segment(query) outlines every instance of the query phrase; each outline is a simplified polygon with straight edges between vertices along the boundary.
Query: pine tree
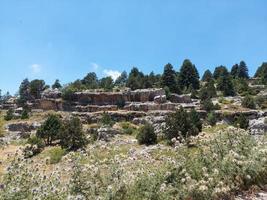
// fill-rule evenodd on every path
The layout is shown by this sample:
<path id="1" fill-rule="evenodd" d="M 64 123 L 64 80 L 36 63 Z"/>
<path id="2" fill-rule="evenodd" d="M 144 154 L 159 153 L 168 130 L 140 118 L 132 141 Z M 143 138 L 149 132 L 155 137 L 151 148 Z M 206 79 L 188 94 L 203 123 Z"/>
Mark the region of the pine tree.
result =
<path id="1" fill-rule="evenodd" d="M 223 76 L 219 77 L 217 84 L 217 89 L 221 91 L 222 91 L 224 96 L 234 96 L 235 94 L 235 92 L 234 87 L 232 82 L 231 77 L 230 75 L 225 75 L 227 76 Z"/>
<path id="2" fill-rule="evenodd" d="M 241 61 L 238 67 L 237 76 L 237 77 L 242 78 L 248 79 L 249 77 L 248 73 L 248 69 L 245 62 L 243 61 Z"/>
<path id="3" fill-rule="evenodd" d="M 23 80 L 20 85 L 19 90 L 19 103 L 23 104 L 27 103 L 25 102 L 31 99 L 30 88 L 30 83 L 28 79 L 27 78 Z"/>
<path id="4" fill-rule="evenodd" d="M 86 86 L 86 88 L 90 89 L 94 89 L 98 88 L 98 80 L 97 76 L 95 72 L 91 72 L 87 74 L 81 81 L 82 84 Z"/>
<path id="5" fill-rule="evenodd" d="M 186 59 L 183 63 L 179 74 L 179 80 L 181 88 L 185 90 L 188 89 L 191 84 L 194 89 L 199 89 L 200 84 L 199 83 L 199 74 L 195 66 L 195 65 L 192 64 L 190 60 Z"/>
<path id="6" fill-rule="evenodd" d="M 224 66 L 219 66 L 215 68 L 213 75 L 214 79 L 216 79 L 216 81 L 219 77 L 224 76 L 228 76 L 229 74 L 229 73 L 226 67 Z"/>
<path id="7" fill-rule="evenodd" d="M 126 85 L 127 80 L 128 76 L 126 71 L 123 71 L 119 77 L 115 80 L 115 85 L 122 87 Z"/>
<path id="8" fill-rule="evenodd" d="M 169 63 L 164 66 L 164 71 L 162 75 L 162 87 L 166 87 L 167 86 L 169 88 L 170 92 L 176 93 L 180 93 L 180 90 L 177 84 L 176 79 L 176 74 L 174 70 L 172 65 Z"/>
<path id="9" fill-rule="evenodd" d="M 105 77 L 101 79 L 100 79 L 99 83 L 100 81 L 99 85 L 101 89 L 102 87 L 105 91 L 109 91 L 112 90 L 113 86 L 113 80 L 111 76 L 107 76 L 109 77 Z"/>
<path id="10" fill-rule="evenodd" d="M 52 89 L 58 89 L 62 88 L 62 86 L 57 78 L 56 80 L 52 86 Z"/>
<path id="11" fill-rule="evenodd" d="M 131 88 L 132 90 L 141 89 L 143 88 L 143 81 L 144 75 L 141 71 L 140 73 L 138 69 L 139 68 L 133 67 L 129 74 L 128 80 L 127 81 L 126 86 Z"/>
<path id="12" fill-rule="evenodd" d="M 202 77 L 202 81 L 209 82 L 213 77 L 213 76 L 210 70 L 206 70 L 203 75 Z"/>
<path id="13" fill-rule="evenodd" d="M 234 78 L 238 77 L 238 74 L 239 66 L 240 65 L 236 64 L 232 66 L 231 73 L 232 77 Z"/>

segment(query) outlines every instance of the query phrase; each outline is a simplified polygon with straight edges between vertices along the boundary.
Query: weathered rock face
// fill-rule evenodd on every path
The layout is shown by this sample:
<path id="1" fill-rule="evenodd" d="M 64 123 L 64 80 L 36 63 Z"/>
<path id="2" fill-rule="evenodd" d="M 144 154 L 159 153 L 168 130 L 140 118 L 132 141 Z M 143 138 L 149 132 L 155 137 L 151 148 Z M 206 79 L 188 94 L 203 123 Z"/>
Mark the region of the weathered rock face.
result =
<path id="1" fill-rule="evenodd" d="M 120 102 L 123 101 L 128 102 L 126 101 L 135 102 L 140 102 L 153 101 L 155 96 L 161 96 L 165 95 L 165 91 L 162 89 L 156 89 L 152 88 L 154 89 L 142 89 L 133 91 L 117 92 L 90 92 L 86 91 L 82 92 L 78 92 L 74 93 L 73 100 L 79 104 L 80 105 L 89 105 L 87 104 L 94 105 L 100 105 L 98 106 L 105 105 L 116 105 Z"/>
<path id="2" fill-rule="evenodd" d="M 98 137 L 97 139 L 99 140 L 108 141 L 113 137 L 118 134 L 119 134 L 119 131 L 110 127 L 106 126 L 102 126 L 104 127 L 99 127 L 101 128 L 97 129 L 97 137 Z"/>
<path id="3" fill-rule="evenodd" d="M 40 100 L 36 100 L 33 106 L 34 109 L 51 110 L 60 111 L 58 110 L 63 110 L 63 103 L 61 99 L 38 99 Z"/>
<path id="4" fill-rule="evenodd" d="M 43 90 L 42 96 L 41 94 L 42 99 L 48 98 L 49 99 L 57 99 L 62 97 L 62 92 L 60 90 L 56 89 L 48 89 L 44 91 Z"/>
<path id="5" fill-rule="evenodd" d="M 94 105 L 88 105 L 86 106 L 76 106 L 74 107 L 74 111 L 79 112 L 93 112 L 108 111 L 114 111 L 118 110 L 118 107 L 115 105 L 100 106 Z"/>
<path id="6" fill-rule="evenodd" d="M 159 104 L 166 103 L 167 100 L 166 95 L 159 95 L 154 97 L 154 102 Z"/>
<path id="7" fill-rule="evenodd" d="M 141 103 L 137 102 L 133 102 L 128 105 L 125 106 L 124 109 L 134 111 L 144 111 L 146 112 L 152 110 L 175 110 L 177 108 L 178 104 L 167 102 L 169 103 L 157 104 L 159 103 L 149 102 Z"/>
<path id="8" fill-rule="evenodd" d="M 9 132 L 29 132 L 33 130 L 34 130 L 35 127 L 31 124 L 22 122 L 20 123 L 18 123 L 8 124 L 7 127 L 6 127 Z"/>
<path id="9" fill-rule="evenodd" d="M 146 116 L 146 114 L 145 112 L 127 111 L 109 111 L 111 112 L 107 112 L 113 121 L 131 121 L 135 118 Z M 79 117 L 83 123 L 97 123 L 102 118 L 103 114 L 103 112 L 96 112 L 92 113 L 84 112 L 73 112 L 72 115 Z"/>
<path id="10" fill-rule="evenodd" d="M 267 117 L 262 117 L 257 119 L 251 120 L 249 122 L 249 129 L 250 133 L 254 135 L 258 135 L 267 133 Z"/>
<path id="11" fill-rule="evenodd" d="M 170 94 L 169 100 L 174 103 L 192 103 L 191 97 L 188 95 L 180 95 L 172 93 L 173 94 Z"/>

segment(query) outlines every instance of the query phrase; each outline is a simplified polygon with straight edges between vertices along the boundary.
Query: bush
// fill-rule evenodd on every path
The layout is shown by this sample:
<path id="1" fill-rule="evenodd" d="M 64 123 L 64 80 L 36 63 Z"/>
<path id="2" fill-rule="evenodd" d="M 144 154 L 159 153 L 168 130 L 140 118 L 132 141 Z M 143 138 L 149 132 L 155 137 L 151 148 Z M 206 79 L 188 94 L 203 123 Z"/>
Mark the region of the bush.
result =
<path id="1" fill-rule="evenodd" d="M 47 155 L 50 159 L 49 158 L 50 162 L 48 163 L 52 164 L 55 164 L 60 162 L 61 158 L 66 154 L 66 151 L 60 147 L 54 147 L 50 149 L 46 152 Z"/>
<path id="2" fill-rule="evenodd" d="M 4 117 L 5 120 L 8 121 L 12 120 L 14 117 L 14 110 L 13 109 L 9 109 Z"/>
<path id="3" fill-rule="evenodd" d="M 207 120 L 208 124 L 212 126 L 216 125 L 217 120 L 216 117 L 215 113 L 214 112 L 210 112 L 209 114 L 208 112 Z"/>
<path id="4" fill-rule="evenodd" d="M 255 102 L 258 107 L 262 109 L 263 109 L 267 108 L 267 99 L 263 96 L 258 96 L 255 98 Z"/>
<path id="5" fill-rule="evenodd" d="M 108 113 L 104 112 L 100 121 L 100 122 L 102 125 L 113 126 L 114 124 L 114 122 L 111 117 Z"/>
<path id="6" fill-rule="evenodd" d="M 235 124 L 235 126 L 243 129 L 247 129 L 249 125 L 249 120 L 244 116 L 246 115 L 243 114 L 239 115 L 235 120 L 234 126 Z"/>
<path id="7" fill-rule="evenodd" d="M 198 115 L 195 110 L 193 110 L 189 113 L 188 113 L 181 107 L 179 110 L 174 113 L 171 114 L 167 117 L 165 130 L 164 131 L 165 137 L 166 135 L 167 140 L 171 141 L 174 137 L 175 138 L 181 137 L 186 139 L 190 136 L 194 136 L 198 134 L 201 130 L 202 126 L 202 123 Z"/>
<path id="8" fill-rule="evenodd" d="M 118 100 L 117 103 L 117 107 L 120 109 L 124 108 L 125 104 L 125 100 L 122 98 Z"/>
<path id="9" fill-rule="evenodd" d="M 212 99 L 205 99 L 207 100 L 203 100 L 199 103 L 201 103 L 201 109 L 206 110 L 208 112 L 215 110 L 219 110 L 220 108 L 219 104 L 215 104 L 215 106 L 212 101 L 210 100 Z"/>
<path id="10" fill-rule="evenodd" d="M 255 109 L 256 105 L 255 104 L 254 98 L 251 96 L 248 95 L 246 96 L 242 99 L 242 103 L 241 103 L 243 107 L 253 109 Z"/>
<path id="11" fill-rule="evenodd" d="M 44 139 L 44 140 L 47 145 L 51 145 L 53 141 L 54 141 L 59 138 L 60 131 L 62 127 L 62 122 L 58 115 L 50 114 L 46 120 L 37 131 L 36 136 L 37 134 L 37 137 Z"/>
<path id="12" fill-rule="evenodd" d="M 144 126 L 140 127 L 139 131 L 136 138 L 137 138 L 139 144 L 143 144 L 148 145 L 156 144 L 157 142 L 157 136 L 154 131 L 154 127 L 150 124 L 148 123 L 147 122 Z"/>
<path id="13" fill-rule="evenodd" d="M 69 120 L 65 122 L 64 123 L 61 129 L 60 134 L 60 143 L 62 148 L 66 148 L 68 150 L 77 150 L 84 147 L 87 143 L 87 141 L 85 135 L 83 131 L 82 125 L 79 118 L 75 117 L 74 117 Z"/>
<path id="14" fill-rule="evenodd" d="M 23 150 L 24 157 L 27 158 L 28 158 L 40 153 L 44 149 L 45 145 L 44 141 L 42 139 L 35 136 L 33 136 L 29 138 L 27 142 L 28 144 Z"/>
<path id="15" fill-rule="evenodd" d="M 29 113 L 27 109 L 23 109 L 21 116 L 21 119 L 29 119 Z"/>
<path id="16" fill-rule="evenodd" d="M 123 133 L 127 135 L 132 135 L 136 130 L 136 129 L 131 123 L 127 122 L 121 122 L 121 126 L 123 130 Z"/>

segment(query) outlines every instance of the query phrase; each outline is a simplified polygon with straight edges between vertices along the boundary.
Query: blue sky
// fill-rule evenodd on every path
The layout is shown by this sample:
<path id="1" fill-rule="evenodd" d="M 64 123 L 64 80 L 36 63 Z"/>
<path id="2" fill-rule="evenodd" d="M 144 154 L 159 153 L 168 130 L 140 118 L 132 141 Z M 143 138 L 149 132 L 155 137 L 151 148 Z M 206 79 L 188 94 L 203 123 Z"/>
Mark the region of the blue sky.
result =
<path id="1" fill-rule="evenodd" d="M 124 70 L 129 71 L 134 65 L 146 73 L 153 71 L 157 73 L 161 73 L 165 64 L 169 62 L 179 71 L 182 61 L 188 57 L 196 65 L 201 75 L 205 69 L 213 69 L 219 65 L 225 65 L 229 68 L 241 60 L 245 60 L 249 68 L 250 74 L 254 74 L 255 70 L 263 61 L 267 61 L 267 0 L 261 0 L 147 0 L 0 0 L 0 88 L 5 91 L 16 92 L 21 81 L 26 77 L 30 79 L 39 78 L 43 79 L 50 84 L 56 79 L 60 79 L 63 84 L 85 76 L 89 71 L 95 71 L 99 77 L 110 75 L 115 76 Z"/>

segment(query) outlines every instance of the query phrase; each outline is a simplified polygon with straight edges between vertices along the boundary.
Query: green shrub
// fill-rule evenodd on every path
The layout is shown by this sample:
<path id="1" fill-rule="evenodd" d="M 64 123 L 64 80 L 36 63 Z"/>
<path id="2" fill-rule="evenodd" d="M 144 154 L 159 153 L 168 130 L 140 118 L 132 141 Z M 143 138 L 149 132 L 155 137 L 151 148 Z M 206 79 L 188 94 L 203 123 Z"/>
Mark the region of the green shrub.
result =
<path id="1" fill-rule="evenodd" d="M 76 117 L 74 117 L 69 120 L 65 121 L 60 131 L 60 137 L 59 135 L 60 143 L 62 148 L 66 148 L 68 150 L 77 150 L 83 148 L 84 148 L 87 143 L 87 142 L 82 126 L 80 119 Z"/>
<path id="2" fill-rule="evenodd" d="M 135 133 L 133 132 L 136 132 L 136 128 L 130 123 L 128 122 L 121 122 L 121 126 L 123 130 L 123 133 L 127 135 L 131 135 Z"/>
<path id="3" fill-rule="evenodd" d="M 208 112 L 215 110 L 219 110 L 220 108 L 219 104 L 215 104 L 215 106 L 212 101 L 210 100 L 212 99 L 207 98 L 209 99 L 203 100 L 199 103 L 201 103 L 201 109 L 206 110 Z"/>
<path id="4" fill-rule="evenodd" d="M 150 124 L 148 123 L 147 122 L 144 126 L 140 127 L 139 131 L 136 137 L 138 141 L 139 144 L 143 144 L 148 145 L 156 144 L 157 142 L 157 136 L 154 131 L 154 127 Z"/>
<path id="5" fill-rule="evenodd" d="M 188 113 L 182 107 L 177 111 L 169 115 L 166 120 L 166 124 L 165 128 L 164 133 L 167 139 L 167 140 L 171 141 L 174 138 L 182 137 L 186 139 L 190 136 L 194 136 L 198 134 L 201 130 L 202 126 L 202 123 L 198 115 L 195 110 L 192 110 L 192 111 Z"/>
<path id="6" fill-rule="evenodd" d="M 41 152 L 42 152 L 45 146 L 45 144 L 43 140 L 42 139 L 35 136 L 31 136 L 27 141 L 28 145 L 27 144 L 23 150 L 23 154 L 25 158 L 28 158 L 40 153 Z"/>
<path id="7" fill-rule="evenodd" d="M 118 100 L 117 103 L 117 107 L 120 109 L 124 108 L 125 104 L 125 100 L 122 98 Z"/>
<path id="8" fill-rule="evenodd" d="M 50 159 L 50 164 L 55 164 L 60 162 L 61 158 L 65 155 L 66 155 L 66 151 L 60 147 L 54 147 L 48 150 L 47 151 L 46 153 L 49 158 L 50 158 L 49 161 Z"/>
<path id="9" fill-rule="evenodd" d="M 267 101 L 266 97 L 262 96 L 258 96 L 255 98 L 255 102 L 258 107 L 262 109 L 266 109 L 267 107 Z"/>
<path id="10" fill-rule="evenodd" d="M 29 119 L 29 113 L 27 109 L 23 109 L 21 116 L 21 119 Z"/>
<path id="11" fill-rule="evenodd" d="M 216 125 L 217 120 L 216 116 L 214 112 L 210 112 L 209 114 L 208 112 L 207 120 L 208 124 L 212 126 Z"/>
<path id="12" fill-rule="evenodd" d="M 61 128 L 62 128 L 62 122 L 58 115 L 50 114 L 46 120 L 37 131 L 36 136 L 37 134 L 37 137 L 44 139 L 44 140 L 47 145 L 51 145 L 53 141 L 57 140 L 59 136 Z"/>
<path id="13" fill-rule="evenodd" d="M 14 117 L 14 110 L 13 109 L 9 109 L 4 117 L 5 120 L 8 121 L 12 120 Z"/>
<path id="14" fill-rule="evenodd" d="M 108 113 L 104 112 L 100 121 L 100 122 L 102 125 L 113 126 L 115 122 L 113 121 L 111 117 Z"/>
<path id="15" fill-rule="evenodd" d="M 243 107 L 253 109 L 255 109 L 256 105 L 255 104 L 254 98 L 251 96 L 248 95 L 243 98 L 241 103 Z"/>
<path id="16" fill-rule="evenodd" d="M 235 126 L 243 129 L 247 129 L 249 125 L 249 121 L 244 114 L 240 114 L 235 120 L 234 126 L 235 124 Z"/>

